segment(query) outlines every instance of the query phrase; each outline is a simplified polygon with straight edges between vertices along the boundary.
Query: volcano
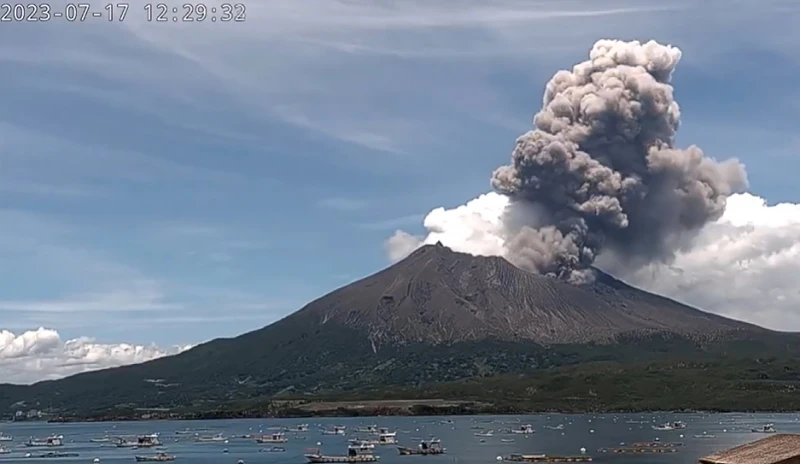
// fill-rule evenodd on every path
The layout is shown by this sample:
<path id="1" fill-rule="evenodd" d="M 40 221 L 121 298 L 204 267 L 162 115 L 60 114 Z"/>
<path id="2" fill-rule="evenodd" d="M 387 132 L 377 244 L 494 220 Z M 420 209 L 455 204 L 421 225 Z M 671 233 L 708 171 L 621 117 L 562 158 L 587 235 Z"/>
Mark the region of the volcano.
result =
<path id="1" fill-rule="evenodd" d="M 758 340 L 759 346 L 781 334 L 749 324 L 708 313 L 638 289 L 600 272 L 592 284 L 578 285 L 521 270 L 500 257 L 483 257 L 457 253 L 439 244 L 425 246 L 388 268 L 325 295 L 296 312 L 268 326 L 234 338 L 213 340 L 177 355 L 140 364 L 82 374 L 28 386 L 0 385 L 0 410 L 20 404 L 46 406 L 62 411 L 106 410 L 124 405 L 140 407 L 170 407 L 238 401 L 293 392 L 299 394 L 352 391 L 396 385 L 425 385 L 489 375 L 547 369 L 611 359 L 624 362 L 668 356 L 691 357 L 711 351 L 726 353 L 725 343 Z"/>

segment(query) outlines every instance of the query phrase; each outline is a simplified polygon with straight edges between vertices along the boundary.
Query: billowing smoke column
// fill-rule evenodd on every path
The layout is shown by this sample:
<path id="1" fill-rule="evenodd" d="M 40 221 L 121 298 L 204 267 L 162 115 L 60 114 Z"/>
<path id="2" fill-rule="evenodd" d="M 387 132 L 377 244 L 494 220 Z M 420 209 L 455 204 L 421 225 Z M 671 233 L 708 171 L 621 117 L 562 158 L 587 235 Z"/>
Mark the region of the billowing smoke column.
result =
<path id="1" fill-rule="evenodd" d="M 612 252 L 616 258 L 638 266 L 656 260 L 667 260 L 704 225 L 721 217 L 728 196 L 748 187 L 744 167 L 736 159 L 719 163 L 707 157 L 695 145 L 683 150 L 675 147 L 675 137 L 680 118 L 679 106 L 673 98 L 671 75 L 681 57 L 680 49 L 651 41 L 647 43 L 601 40 L 591 48 L 590 59 L 575 66 L 572 71 L 558 71 L 547 84 L 541 110 L 534 118 L 534 129 L 518 138 L 510 165 L 498 168 L 492 175 L 492 187 L 507 199 L 498 227 L 491 234 L 502 241 L 503 255 L 521 267 L 578 283 L 591 277 L 590 267 L 600 253 Z M 433 211 L 426 220 L 426 226 L 434 236 L 437 230 Z"/>

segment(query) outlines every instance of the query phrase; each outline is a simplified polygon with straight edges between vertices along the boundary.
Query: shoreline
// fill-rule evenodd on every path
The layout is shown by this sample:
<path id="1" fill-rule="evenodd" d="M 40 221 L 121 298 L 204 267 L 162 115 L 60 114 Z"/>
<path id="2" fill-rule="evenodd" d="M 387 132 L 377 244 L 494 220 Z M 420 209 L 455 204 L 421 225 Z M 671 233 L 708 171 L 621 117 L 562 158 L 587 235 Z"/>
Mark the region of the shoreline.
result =
<path id="1" fill-rule="evenodd" d="M 45 420 L 49 423 L 133 422 L 154 421 L 201 421 L 235 419 L 297 419 L 373 417 L 493 416 L 534 415 L 554 414 L 565 415 L 606 414 L 742 414 L 796 413 L 796 410 L 745 410 L 713 409 L 683 409 L 661 410 L 626 408 L 603 408 L 583 410 L 556 408 L 535 410 L 522 408 L 501 407 L 484 403 L 479 405 L 471 402 L 465 402 L 446 407 L 432 406 L 423 402 L 406 400 L 404 407 L 377 407 L 368 401 L 360 402 L 335 402 L 313 403 L 304 404 L 308 409 L 294 408 L 270 412 L 262 410 L 227 410 L 223 409 L 200 411 L 163 411 L 139 414 L 95 414 L 58 416 Z M 321 403 L 327 407 L 320 408 Z"/>

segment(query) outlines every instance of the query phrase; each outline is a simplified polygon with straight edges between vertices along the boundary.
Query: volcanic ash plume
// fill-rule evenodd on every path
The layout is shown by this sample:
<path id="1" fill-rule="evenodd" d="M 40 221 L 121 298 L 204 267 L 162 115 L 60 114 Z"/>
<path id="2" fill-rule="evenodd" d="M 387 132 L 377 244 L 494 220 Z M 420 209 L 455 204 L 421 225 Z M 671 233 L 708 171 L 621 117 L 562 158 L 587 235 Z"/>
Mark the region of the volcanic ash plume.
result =
<path id="1" fill-rule="evenodd" d="M 534 129 L 518 138 L 509 165 L 500 167 L 492 174 L 491 185 L 500 195 L 488 194 L 461 207 L 460 213 L 436 209 L 424 220 L 430 236 L 414 244 L 439 241 L 456 249 L 477 254 L 502 254 L 520 267 L 579 283 L 591 275 L 589 268 L 600 253 L 612 253 L 616 259 L 636 265 L 669 260 L 699 229 L 723 215 L 727 196 L 745 190 L 747 182 L 744 166 L 734 159 L 719 163 L 705 156 L 698 147 L 675 148 L 675 137 L 680 118 L 680 108 L 673 98 L 671 75 L 682 55 L 679 49 L 651 41 L 647 43 L 601 40 L 592 47 L 589 58 L 569 71 L 558 71 L 546 85 L 542 108 L 534 118 Z M 412 247 L 408 234 L 399 231 L 388 243 L 390 248 L 401 242 L 407 248 Z"/>

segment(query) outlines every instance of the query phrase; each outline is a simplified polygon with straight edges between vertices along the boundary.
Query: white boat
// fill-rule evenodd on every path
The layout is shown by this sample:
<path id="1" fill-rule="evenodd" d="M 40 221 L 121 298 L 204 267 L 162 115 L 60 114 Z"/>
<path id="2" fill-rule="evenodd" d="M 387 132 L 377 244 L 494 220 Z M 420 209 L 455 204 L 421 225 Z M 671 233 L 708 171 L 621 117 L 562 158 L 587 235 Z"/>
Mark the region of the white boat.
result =
<path id="1" fill-rule="evenodd" d="M 377 425 L 367 425 L 365 426 L 361 426 L 356 429 L 357 434 L 358 433 L 368 433 L 373 434 L 378 433 L 378 429 Z"/>
<path id="2" fill-rule="evenodd" d="M 43 439 L 30 438 L 28 442 L 25 443 L 25 446 L 30 447 L 52 447 L 63 446 L 63 435 L 54 435 Z"/>
<path id="3" fill-rule="evenodd" d="M 553 426 L 546 425 L 545 428 L 552 430 L 564 430 L 565 426 L 562 424 L 557 424 L 559 425 Z"/>
<path id="4" fill-rule="evenodd" d="M 534 428 L 533 430 L 532 425 L 529 424 L 521 426 L 519 429 L 512 429 L 511 432 L 515 434 L 531 434 L 535 433 Z"/>
<path id="5" fill-rule="evenodd" d="M 97 438 L 91 438 L 88 440 L 92 443 L 107 443 L 112 441 L 112 439 L 113 438 L 105 436 L 107 437 Z"/>
<path id="6" fill-rule="evenodd" d="M 348 441 L 350 445 L 359 447 L 365 449 L 375 449 L 375 440 L 366 440 L 357 438 L 353 438 Z"/>
<path id="7" fill-rule="evenodd" d="M 199 436 L 195 438 L 195 441 L 199 443 L 209 443 L 226 442 L 226 437 L 222 434 L 224 433 L 220 433 L 212 436 Z"/>
<path id="8" fill-rule="evenodd" d="M 677 430 L 683 429 L 687 428 L 687 424 L 682 421 L 676 421 L 672 423 L 673 428 Z"/>
<path id="9" fill-rule="evenodd" d="M 6 435 L 0 432 L 0 442 L 9 442 L 13 441 L 13 437 L 8 435 Z"/>
<path id="10" fill-rule="evenodd" d="M 437 439 L 432 439 L 429 441 L 421 441 L 417 448 L 411 448 L 398 446 L 399 455 L 428 455 L 445 454 L 445 448 L 441 447 L 441 442 Z"/>
<path id="11" fill-rule="evenodd" d="M 776 433 L 777 431 L 774 426 L 774 424 L 766 424 L 760 428 L 755 428 L 750 430 L 754 433 Z"/>
<path id="12" fill-rule="evenodd" d="M 322 434 L 325 435 L 345 435 L 346 426 L 332 426 L 334 427 L 330 430 L 322 430 Z"/>
<path id="13" fill-rule="evenodd" d="M 479 437 L 492 437 L 493 435 L 493 430 L 491 430 L 489 431 L 484 433 L 478 432 L 479 433 L 474 433 L 474 436 Z"/>
<path id="14" fill-rule="evenodd" d="M 295 428 L 289 429 L 289 431 L 296 432 L 307 432 L 309 429 L 309 424 L 299 424 L 294 427 Z"/>
<path id="15" fill-rule="evenodd" d="M 375 462 L 379 460 L 379 457 L 373 454 L 371 449 L 363 447 L 350 445 L 352 446 L 348 446 L 348 451 L 346 456 L 329 456 L 321 454 L 320 449 L 310 450 L 305 456 L 309 463 L 314 464 L 352 463 Z"/>
<path id="16" fill-rule="evenodd" d="M 9 454 L 10 452 L 10 450 L 9 449 L 2 446 L 0 446 L 0 455 L 5 454 Z"/>
<path id="17" fill-rule="evenodd" d="M 653 431 L 654 430 L 661 431 L 670 431 L 675 429 L 674 425 L 669 423 L 664 423 L 666 424 L 652 426 Z"/>
<path id="18" fill-rule="evenodd" d="M 263 435 L 256 438 L 256 442 L 261 444 L 272 443 L 285 443 L 289 440 L 286 438 L 284 433 L 274 433 L 270 435 Z"/>
<path id="19" fill-rule="evenodd" d="M 116 445 L 117 447 L 124 448 L 146 448 L 160 446 L 162 445 L 158 437 L 158 434 L 151 434 L 149 435 L 145 435 L 139 436 L 134 440 L 129 440 L 125 438 L 120 438 Z"/>
<path id="20" fill-rule="evenodd" d="M 136 462 L 160 462 L 173 461 L 175 460 L 175 456 L 164 453 L 159 453 L 155 455 L 145 456 L 135 456 Z"/>

